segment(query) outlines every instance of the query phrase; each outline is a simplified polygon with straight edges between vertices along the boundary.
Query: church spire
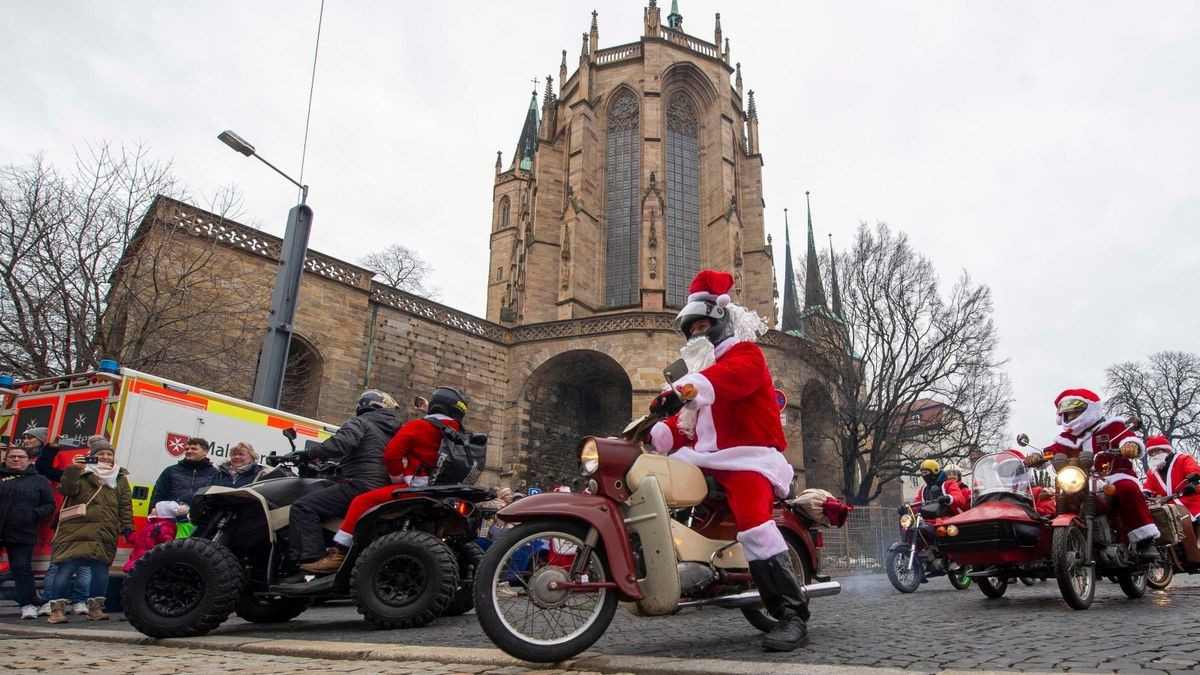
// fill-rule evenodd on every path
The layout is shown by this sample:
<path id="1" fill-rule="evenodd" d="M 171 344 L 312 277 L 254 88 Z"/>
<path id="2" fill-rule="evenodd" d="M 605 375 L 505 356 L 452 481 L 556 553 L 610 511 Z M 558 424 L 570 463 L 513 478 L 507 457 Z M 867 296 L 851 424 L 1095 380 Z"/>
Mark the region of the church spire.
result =
<path id="1" fill-rule="evenodd" d="M 593 9 L 589 35 L 589 44 L 591 53 L 595 53 L 599 47 L 598 24 L 598 12 Z"/>
<path id="2" fill-rule="evenodd" d="M 785 208 L 785 282 L 782 313 L 781 331 L 785 332 L 802 330 L 799 318 L 800 313 L 797 296 L 796 281 L 790 244 L 790 233 L 788 221 L 788 209 Z"/>
<path id="3" fill-rule="evenodd" d="M 831 307 L 833 314 L 839 318 L 843 318 L 842 302 L 836 268 L 836 260 L 832 244 L 832 234 L 829 234 L 830 255 L 831 287 Z"/>
<path id="4" fill-rule="evenodd" d="M 809 201 L 809 192 L 806 191 L 806 202 L 808 213 L 808 233 L 806 275 L 805 309 L 817 307 L 826 308 L 826 301 L 823 286 L 820 276 L 818 260 L 815 245 L 811 212 L 811 205 Z"/>
<path id="5" fill-rule="evenodd" d="M 532 168 L 532 164 L 538 131 L 539 122 L 538 115 L 538 95 L 535 78 L 534 86 L 527 114 L 514 154 L 513 162 L 509 169 L 517 168 L 528 171 Z"/>
<path id="6" fill-rule="evenodd" d="M 668 17 L 668 26 L 673 29 L 682 31 L 682 26 L 683 18 L 678 9 L 678 0 L 672 0 L 671 11 Z"/>
<path id="7" fill-rule="evenodd" d="M 715 14 L 714 43 L 712 44 L 719 45 L 722 43 L 722 31 L 720 18 L 720 14 L 719 12 Z"/>

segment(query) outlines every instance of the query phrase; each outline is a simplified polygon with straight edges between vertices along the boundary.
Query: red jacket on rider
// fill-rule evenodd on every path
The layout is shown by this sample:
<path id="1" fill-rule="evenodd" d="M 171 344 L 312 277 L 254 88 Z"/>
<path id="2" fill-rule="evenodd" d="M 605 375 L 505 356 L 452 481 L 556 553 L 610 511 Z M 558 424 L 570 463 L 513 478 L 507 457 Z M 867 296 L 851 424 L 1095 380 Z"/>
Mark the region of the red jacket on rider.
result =
<path id="1" fill-rule="evenodd" d="M 969 492 L 965 491 L 962 485 L 958 482 L 947 478 L 941 485 L 943 494 L 949 495 L 952 500 L 949 506 L 952 515 L 956 515 L 965 511 L 969 508 L 970 502 Z M 926 501 L 927 489 L 927 485 L 923 484 L 919 486 L 913 501 L 914 503 Z"/>
<path id="2" fill-rule="evenodd" d="M 403 484 L 407 486 L 420 487 L 426 485 L 430 470 L 436 466 L 442 435 L 441 429 L 428 418 L 434 418 L 453 429 L 461 430 L 461 424 L 446 415 L 428 415 L 424 418 L 412 420 L 404 424 L 391 439 L 384 450 L 384 461 L 393 484 Z"/>
<path id="3" fill-rule="evenodd" d="M 1193 473 L 1200 473 L 1200 465 L 1189 455 L 1173 451 L 1164 437 L 1157 436 L 1147 439 L 1147 448 L 1154 447 L 1160 442 L 1159 448 L 1165 446 L 1169 453 L 1166 457 L 1163 466 L 1153 468 L 1147 473 L 1143 488 L 1158 497 L 1164 497 L 1179 491 L 1186 485 L 1186 477 Z M 1172 501 L 1186 509 L 1194 520 L 1200 517 L 1200 493 L 1177 498 Z"/>

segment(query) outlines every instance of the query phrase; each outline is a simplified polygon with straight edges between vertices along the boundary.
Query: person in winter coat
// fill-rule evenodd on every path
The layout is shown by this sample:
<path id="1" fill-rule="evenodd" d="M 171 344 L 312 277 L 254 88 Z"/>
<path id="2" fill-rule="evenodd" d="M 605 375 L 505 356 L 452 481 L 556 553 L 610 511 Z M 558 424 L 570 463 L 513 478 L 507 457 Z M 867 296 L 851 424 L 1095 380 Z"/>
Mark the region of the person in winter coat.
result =
<path id="1" fill-rule="evenodd" d="M 768 328 L 764 319 L 748 309 L 732 304 L 729 294 L 735 279 L 728 273 L 704 269 L 690 285 L 688 301 L 672 324 L 687 340 L 679 354 L 688 366 L 688 372 L 653 400 L 650 410 L 670 416 L 653 426 L 646 440 L 658 454 L 674 451 L 674 458 L 696 465 L 722 485 L 736 523 L 738 540 L 749 563 L 751 575 L 769 613 L 779 621 L 776 627 L 762 638 L 765 650 L 792 651 L 807 642 L 808 605 L 785 539 L 772 518 L 773 501 L 789 494 L 795 472 L 783 454 L 787 444 L 781 423 L 772 375 L 755 339 Z"/>
<path id="2" fill-rule="evenodd" d="M 47 438 L 46 428 L 29 429 L 26 435 L 37 435 L 39 449 L 34 467 L 50 481 L 55 501 L 55 512 L 62 505 L 63 497 L 57 490 L 64 471 L 72 465 L 76 457 L 87 455 L 91 448 L 99 444 L 112 448 L 111 444 L 102 436 L 95 435 L 88 438 L 87 446 L 82 448 L 45 442 Z M 71 588 L 70 601 L 70 613 L 85 616 L 88 612 L 86 602 L 91 584 L 91 573 L 89 568 L 83 567 L 76 571 Z M 45 594 L 54 584 L 58 574 L 57 566 L 51 561 L 43 578 L 43 597 L 45 601 L 38 612 L 38 616 L 50 616 L 50 606 Z M 39 541 L 47 541 L 52 539 L 54 535 L 52 519 L 41 524 L 39 528 Z"/>
<path id="3" fill-rule="evenodd" d="M 72 576 L 77 569 L 87 566 L 92 572 L 91 588 L 87 602 L 89 620 L 103 620 L 109 618 L 103 611 L 109 576 L 109 567 L 115 557 L 119 537 L 131 535 L 134 531 L 131 495 L 126 469 L 116 464 L 112 446 L 99 445 L 90 451 L 87 458 L 77 457 L 73 466 L 64 472 L 59 491 L 65 498 L 53 544 L 53 561 L 58 567 L 58 573 L 48 594 L 52 608 L 48 623 L 66 623 L 66 599 Z"/>
<path id="4" fill-rule="evenodd" d="M 1152 496 L 1165 497 L 1182 491 L 1182 496 L 1175 499 L 1174 503 L 1184 508 L 1189 512 L 1194 524 L 1200 519 L 1200 497 L 1195 486 L 1189 485 L 1187 479 L 1190 475 L 1200 473 L 1200 466 L 1195 459 L 1185 453 L 1176 453 L 1165 436 L 1149 436 L 1145 441 L 1150 467 L 1143 484 L 1143 489 Z"/>
<path id="5" fill-rule="evenodd" d="M 939 517 L 954 515 L 965 511 L 970 505 L 969 493 L 965 493 L 961 483 L 957 480 L 950 480 L 946 472 L 942 470 L 937 460 L 927 459 L 920 464 L 919 474 L 923 482 L 916 492 L 913 502 L 939 502 Z"/>
<path id="6" fill-rule="evenodd" d="M 316 562 L 332 551 L 326 550 L 321 523 L 324 519 L 344 516 L 353 499 L 363 493 L 389 485 L 391 481 L 383 460 L 384 448 L 404 423 L 396 412 L 397 403 L 389 394 L 376 390 L 365 390 L 356 403 L 356 416 L 346 421 L 335 434 L 321 443 L 292 454 L 302 460 L 317 459 L 330 459 L 338 462 L 340 479 L 336 484 L 305 495 L 291 504 L 289 552 L 291 558 L 302 565 Z"/>
<path id="7" fill-rule="evenodd" d="M 236 488 L 244 487 L 258 479 L 265 467 L 257 462 L 259 457 L 252 445 L 246 442 L 239 442 L 230 448 L 229 455 L 229 460 L 217 467 L 217 474 L 213 480 L 212 485 L 221 487 Z"/>
<path id="8" fill-rule="evenodd" d="M 383 459 L 391 484 L 357 495 L 351 502 L 339 530 L 333 537 L 335 546 L 329 548 L 327 554 L 320 560 L 300 566 L 304 571 L 319 574 L 326 574 L 338 571 L 352 544 L 355 526 L 361 516 L 376 506 L 393 500 L 395 489 L 406 487 L 422 487 L 429 484 L 429 471 L 436 466 L 443 433 L 438 423 L 462 431 L 462 421 L 469 407 L 469 398 L 459 390 L 448 387 L 438 387 L 425 403 L 427 415 L 404 424 L 385 446 Z"/>
<path id="9" fill-rule="evenodd" d="M 32 554 L 37 541 L 37 527 L 40 522 L 48 520 L 54 511 L 55 505 L 49 480 L 35 471 L 25 447 L 15 446 L 8 451 L 0 472 L 0 547 L 6 552 L 14 582 L 15 600 L 21 608 L 21 619 L 35 619 L 37 615 L 34 576 L 32 568 Z"/>
<path id="10" fill-rule="evenodd" d="M 126 538 L 132 547 L 128 560 L 123 567 L 123 571 L 127 572 L 131 570 L 139 559 L 158 544 L 176 539 L 178 518 L 188 515 L 189 509 L 187 504 L 163 501 L 157 504 L 142 527 Z"/>
<path id="11" fill-rule="evenodd" d="M 217 475 L 217 469 L 208 457 L 209 445 L 207 440 L 197 437 L 192 437 L 185 442 L 184 459 L 164 469 L 156 482 L 151 495 L 150 503 L 156 504 L 162 501 L 172 501 L 190 504 L 191 499 L 195 492 L 212 484 Z"/>

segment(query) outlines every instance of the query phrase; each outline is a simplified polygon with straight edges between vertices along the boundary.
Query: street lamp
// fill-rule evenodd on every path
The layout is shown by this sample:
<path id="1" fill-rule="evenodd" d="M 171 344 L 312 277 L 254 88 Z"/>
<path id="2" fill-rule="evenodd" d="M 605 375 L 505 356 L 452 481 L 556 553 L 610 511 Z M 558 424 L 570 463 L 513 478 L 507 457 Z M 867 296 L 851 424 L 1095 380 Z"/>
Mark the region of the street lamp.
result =
<path id="1" fill-rule="evenodd" d="M 269 312 L 267 332 L 260 355 L 254 386 L 252 400 L 261 405 L 274 408 L 278 407 L 282 389 L 293 324 L 313 216 L 313 210 L 306 205 L 308 187 L 295 180 L 257 154 L 253 146 L 232 131 L 226 129 L 217 138 L 234 150 L 248 157 L 255 157 L 301 189 L 301 203 L 290 209 L 280 255 L 280 263 L 275 280 Z"/>

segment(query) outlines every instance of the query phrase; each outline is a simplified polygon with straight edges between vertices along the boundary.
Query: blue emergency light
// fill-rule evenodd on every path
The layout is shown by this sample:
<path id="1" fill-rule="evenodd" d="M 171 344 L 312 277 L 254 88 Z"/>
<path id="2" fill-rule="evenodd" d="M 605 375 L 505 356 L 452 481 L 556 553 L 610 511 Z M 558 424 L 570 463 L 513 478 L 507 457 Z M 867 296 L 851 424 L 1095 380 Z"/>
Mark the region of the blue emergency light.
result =
<path id="1" fill-rule="evenodd" d="M 10 375 L 0 375 L 0 388 L 11 388 L 14 383 L 14 378 Z"/>
<path id="2" fill-rule="evenodd" d="M 118 375 L 120 374 L 120 369 L 118 361 L 111 359 L 102 359 L 99 363 L 98 372 L 107 374 Z"/>

